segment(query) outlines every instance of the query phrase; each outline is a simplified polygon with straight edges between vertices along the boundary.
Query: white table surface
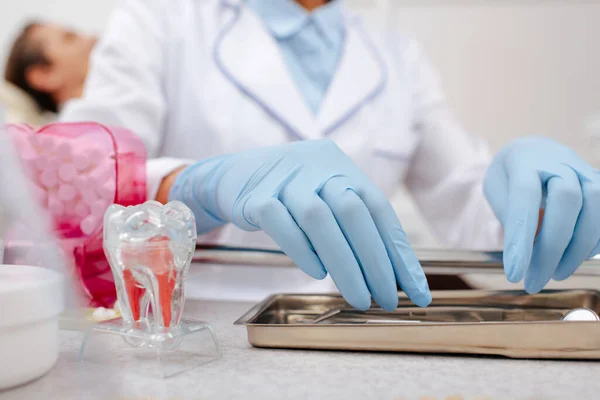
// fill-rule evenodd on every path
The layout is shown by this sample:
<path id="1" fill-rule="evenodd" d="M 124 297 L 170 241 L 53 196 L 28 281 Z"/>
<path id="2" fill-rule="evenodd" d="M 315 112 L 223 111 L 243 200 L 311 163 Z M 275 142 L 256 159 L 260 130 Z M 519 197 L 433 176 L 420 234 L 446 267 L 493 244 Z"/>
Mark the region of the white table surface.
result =
<path id="1" fill-rule="evenodd" d="M 82 336 L 79 332 L 61 331 L 61 355 L 58 363 L 50 373 L 38 380 L 16 389 L 0 393 L 0 400 L 41 399 L 93 399 L 120 400 L 163 399 L 167 400 L 192 399 L 335 399 L 364 398 L 369 399 L 470 400 L 529 399 L 597 399 L 600 391 L 600 362 L 513 360 L 501 358 L 338 352 L 273 350 L 252 348 L 248 343 L 245 328 L 231 324 L 251 307 L 253 303 L 238 303 L 189 301 L 186 315 L 210 321 L 217 331 L 224 353 L 220 360 L 167 380 L 160 380 L 144 377 L 116 368 L 105 368 L 92 364 L 80 364 L 76 359 Z"/>

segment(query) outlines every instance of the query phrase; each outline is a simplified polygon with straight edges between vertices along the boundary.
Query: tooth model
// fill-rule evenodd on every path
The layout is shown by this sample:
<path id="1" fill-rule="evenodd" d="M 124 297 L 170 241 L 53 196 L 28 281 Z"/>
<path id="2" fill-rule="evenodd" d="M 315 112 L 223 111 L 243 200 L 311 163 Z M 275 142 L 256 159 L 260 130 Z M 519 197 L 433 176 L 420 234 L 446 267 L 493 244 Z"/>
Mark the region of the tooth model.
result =
<path id="1" fill-rule="evenodd" d="M 150 201 L 141 205 L 125 207 L 117 205 L 110 206 L 105 213 L 104 222 L 104 250 L 114 275 L 120 309 L 124 322 L 134 324 L 145 319 L 154 330 L 163 330 L 178 326 L 184 306 L 184 283 L 196 245 L 196 229 L 193 213 L 181 202 L 173 201 L 164 206 L 158 202 Z M 149 315 L 149 305 L 152 309 L 152 316 Z"/>

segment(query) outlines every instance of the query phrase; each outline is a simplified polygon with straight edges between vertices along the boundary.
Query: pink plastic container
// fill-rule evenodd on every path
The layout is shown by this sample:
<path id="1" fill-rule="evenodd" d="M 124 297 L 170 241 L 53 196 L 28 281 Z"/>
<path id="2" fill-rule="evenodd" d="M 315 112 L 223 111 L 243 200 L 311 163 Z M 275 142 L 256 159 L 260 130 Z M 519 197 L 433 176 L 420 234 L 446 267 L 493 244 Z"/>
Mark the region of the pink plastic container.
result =
<path id="1" fill-rule="evenodd" d="M 112 203 L 127 206 L 143 203 L 146 199 L 146 154 L 144 145 L 134 134 L 124 129 L 104 126 L 96 123 L 56 123 L 37 129 L 24 125 L 7 125 L 7 131 L 13 140 L 21 158 L 25 172 L 33 184 L 33 188 L 41 206 L 49 212 L 54 222 L 54 231 L 61 240 L 65 251 L 73 255 L 73 262 L 84 289 L 89 296 L 91 305 L 111 307 L 116 299 L 115 287 L 110 267 L 105 258 L 102 246 L 102 229 L 104 212 Z"/>

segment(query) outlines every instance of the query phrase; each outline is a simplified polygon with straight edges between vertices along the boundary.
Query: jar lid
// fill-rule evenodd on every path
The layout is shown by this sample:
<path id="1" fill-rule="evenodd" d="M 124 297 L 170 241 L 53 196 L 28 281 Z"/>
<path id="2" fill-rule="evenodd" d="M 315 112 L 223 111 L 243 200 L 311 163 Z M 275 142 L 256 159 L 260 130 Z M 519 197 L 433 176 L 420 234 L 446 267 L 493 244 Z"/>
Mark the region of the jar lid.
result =
<path id="1" fill-rule="evenodd" d="M 42 267 L 15 265 L 0 265 L 0 328 L 20 325 L 34 322 L 58 316 L 64 310 L 64 278 L 60 273 Z"/>

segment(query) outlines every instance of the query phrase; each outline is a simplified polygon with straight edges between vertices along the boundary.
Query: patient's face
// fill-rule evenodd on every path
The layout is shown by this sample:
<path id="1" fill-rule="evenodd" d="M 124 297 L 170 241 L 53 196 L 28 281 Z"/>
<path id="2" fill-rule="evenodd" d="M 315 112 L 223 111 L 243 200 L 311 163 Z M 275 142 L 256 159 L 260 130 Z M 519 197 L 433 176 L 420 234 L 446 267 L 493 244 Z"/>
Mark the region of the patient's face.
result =
<path id="1" fill-rule="evenodd" d="M 79 84 L 84 81 L 88 71 L 89 61 L 90 54 L 96 42 L 95 38 L 90 36 L 86 36 L 57 25 L 49 24 L 39 24 L 31 32 L 31 39 L 40 44 L 43 53 L 50 63 L 53 71 L 52 76 L 63 85 L 67 85 L 72 82 L 74 84 Z"/>

